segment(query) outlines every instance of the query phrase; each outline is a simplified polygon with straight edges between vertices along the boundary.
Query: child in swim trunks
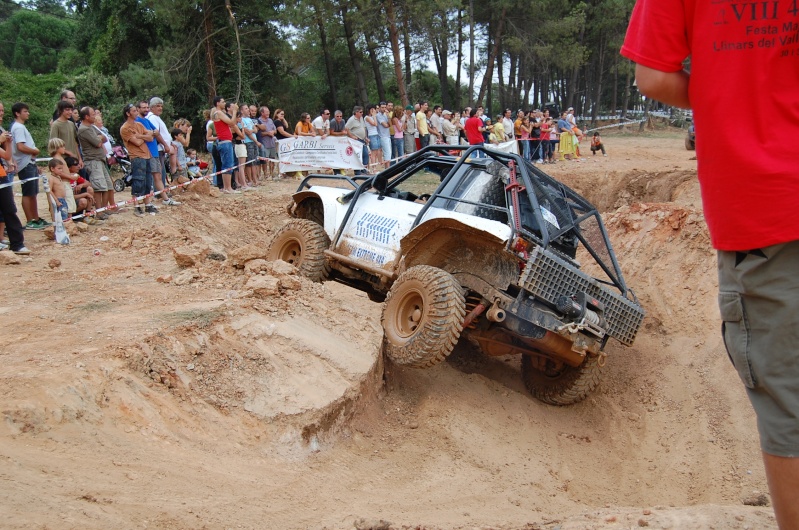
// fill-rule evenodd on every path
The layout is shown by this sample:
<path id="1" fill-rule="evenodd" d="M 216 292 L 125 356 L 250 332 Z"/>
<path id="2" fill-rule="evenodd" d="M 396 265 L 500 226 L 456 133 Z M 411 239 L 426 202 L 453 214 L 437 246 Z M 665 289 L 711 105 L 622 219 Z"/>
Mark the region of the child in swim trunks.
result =
<path id="1" fill-rule="evenodd" d="M 62 221 L 66 222 L 69 218 L 69 209 L 66 197 L 66 186 L 70 185 L 64 182 L 71 181 L 71 176 L 65 162 L 61 159 L 57 158 L 52 158 L 48 164 L 51 176 L 50 185 L 51 190 L 50 194 L 56 203 L 58 212 L 61 216 Z"/>

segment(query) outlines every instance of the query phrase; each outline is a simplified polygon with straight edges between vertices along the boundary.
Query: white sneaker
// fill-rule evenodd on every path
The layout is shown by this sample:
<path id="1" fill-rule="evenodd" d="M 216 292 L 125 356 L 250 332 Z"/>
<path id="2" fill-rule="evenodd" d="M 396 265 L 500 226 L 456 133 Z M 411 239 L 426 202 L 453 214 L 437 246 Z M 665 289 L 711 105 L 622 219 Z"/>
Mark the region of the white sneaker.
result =
<path id="1" fill-rule="evenodd" d="M 0 251 L 1 251 L 5 250 L 9 248 L 9 245 L 6 244 L 2 242 L 0 242 Z"/>
<path id="2" fill-rule="evenodd" d="M 538 159 L 537 163 L 541 164 L 542 162 L 543 164 L 543 159 Z"/>
<path id="3" fill-rule="evenodd" d="M 173 206 L 181 205 L 182 203 L 172 198 L 167 198 L 163 203 L 163 204 Z"/>
<path id="4" fill-rule="evenodd" d="M 16 254 L 21 255 L 30 255 L 31 253 L 31 251 L 25 247 L 24 246 L 17 250 L 12 251 Z"/>

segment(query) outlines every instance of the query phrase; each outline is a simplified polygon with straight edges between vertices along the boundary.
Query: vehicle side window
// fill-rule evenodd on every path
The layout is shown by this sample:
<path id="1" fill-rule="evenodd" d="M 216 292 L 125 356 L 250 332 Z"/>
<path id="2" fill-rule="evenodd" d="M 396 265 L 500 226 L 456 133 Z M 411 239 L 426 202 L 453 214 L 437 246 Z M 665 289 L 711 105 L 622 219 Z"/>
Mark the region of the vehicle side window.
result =
<path id="1" fill-rule="evenodd" d="M 396 192 L 409 192 L 418 197 L 425 195 L 430 195 L 436 191 L 452 166 L 449 164 L 442 164 L 429 162 L 414 169 L 413 173 L 395 186 L 389 185 Z"/>
<path id="2" fill-rule="evenodd" d="M 435 207 L 497 221 L 507 223 L 508 219 L 506 211 L 507 203 L 504 185 L 500 178 L 487 172 L 480 168 L 473 167 L 468 169 L 463 178 L 454 180 L 442 191 L 443 195 L 456 198 L 461 200 L 439 198 L 433 205 Z M 480 203 L 502 208 L 503 212 L 496 209 L 481 207 L 470 203 Z"/>

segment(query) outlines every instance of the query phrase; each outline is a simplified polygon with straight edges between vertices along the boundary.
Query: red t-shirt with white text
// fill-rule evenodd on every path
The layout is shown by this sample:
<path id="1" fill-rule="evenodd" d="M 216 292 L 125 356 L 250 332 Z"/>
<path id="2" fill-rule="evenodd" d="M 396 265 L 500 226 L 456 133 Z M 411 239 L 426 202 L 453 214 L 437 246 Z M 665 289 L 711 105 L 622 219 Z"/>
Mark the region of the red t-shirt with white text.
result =
<path id="1" fill-rule="evenodd" d="M 621 53 L 639 64 L 665 72 L 679 72 L 686 57 L 691 56 L 690 99 L 694 112 L 698 169 L 705 215 L 714 247 L 721 250 L 748 250 L 799 239 L 799 223 L 796 216 L 799 211 L 799 0 L 770 0 L 766 2 L 732 2 L 713 0 L 637 0 Z M 761 127 L 750 127 L 744 115 L 754 115 L 766 125 L 765 135 Z"/>

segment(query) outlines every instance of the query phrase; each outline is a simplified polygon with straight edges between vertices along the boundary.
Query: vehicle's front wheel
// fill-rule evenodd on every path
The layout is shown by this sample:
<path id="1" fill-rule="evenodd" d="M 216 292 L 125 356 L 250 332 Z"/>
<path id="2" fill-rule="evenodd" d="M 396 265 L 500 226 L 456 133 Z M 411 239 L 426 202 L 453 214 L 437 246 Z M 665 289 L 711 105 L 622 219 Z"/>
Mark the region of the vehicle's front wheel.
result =
<path id="1" fill-rule="evenodd" d="M 432 266 L 421 265 L 410 268 L 399 276 L 391 288 L 386 298 L 381 320 L 384 331 L 384 349 L 388 357 L 397 364 L 419 368 L 431 367 L 443 360 L 451 353 L 461 334 L 465 312 L 465 302 L 462 289 L 454 277 L 445 271 Z"/>
<path id="2" fill-rule="evenodd" d="M 326 261 L 324 251 L 330 246 L 330 240 L 323 228 L 315 222 L 305 219 L 292 219 L 281 228 L 274 237 L 267 252 L 267 259 L 271 261 L 278 260 L 283 260 L 297 267 L 299 274 L 316 282 L 324 281 L 327 271 Z"/>
<path id="3" fill-rule="evenodd" d="M 521 363 L 522 375 L 525 385 L 534 397 L 547 404 L 563 406 L 577 403 L 583 400 L 598 386 L 600 374 L 599 356 L 588 356 L 580 366 L 574 367 L 564 364 L 556 369 L 554 361 L 546 360 L 544 370 L 539 369 L 531 355 L 523 354 Z"/>

